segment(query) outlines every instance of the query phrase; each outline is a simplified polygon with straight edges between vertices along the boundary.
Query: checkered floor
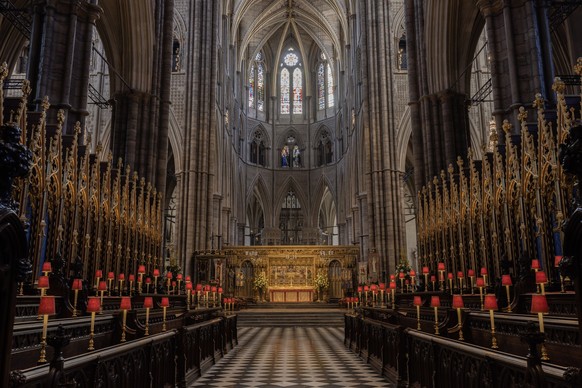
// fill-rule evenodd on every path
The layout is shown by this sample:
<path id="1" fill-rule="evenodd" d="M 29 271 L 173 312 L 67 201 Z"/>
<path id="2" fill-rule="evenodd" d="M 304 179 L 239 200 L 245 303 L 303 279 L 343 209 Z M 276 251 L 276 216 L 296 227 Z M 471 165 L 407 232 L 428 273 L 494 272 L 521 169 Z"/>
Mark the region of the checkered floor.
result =
<path id="1" fill-rule="evenodd" d="M 321 327 L 317 328 L 299 327 L 286 328 L 276 327 L 266 328 L 239 328 L 239 345 L 201 376 L 191 387 L 343 387 L 389 387 L 394 386 L 343 346 L 343 328 Z"/>

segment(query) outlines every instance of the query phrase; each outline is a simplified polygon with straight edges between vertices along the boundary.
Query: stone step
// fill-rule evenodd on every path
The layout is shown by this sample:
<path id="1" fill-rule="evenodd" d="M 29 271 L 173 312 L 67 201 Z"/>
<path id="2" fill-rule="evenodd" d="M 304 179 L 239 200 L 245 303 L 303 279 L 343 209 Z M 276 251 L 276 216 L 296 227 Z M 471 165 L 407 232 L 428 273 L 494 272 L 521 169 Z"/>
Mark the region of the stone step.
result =
<path id="1" fill-rule="evenodd" d="M 332 303 L 304 302 L 294 303 L 285 303 L 268 302 L 264 303 L 249 304 L 248 307 L 252 309 L 287 309 L 291 310 L 302 309 L 337 309 L 339 308 L 338 304 Z"/>
<path id="2" fill-rule="evenodd" d="M 343 327 L 345 310 L 339 309 L 324 309 L 280 310 L 269 310 L 251 309 L 237 312 L 238 315 L 237 320 L 239 327 L 288 327 L 292 326 L 303 327 L 301 326 L 310 327 L 316 326 L 331 327 Z"/>

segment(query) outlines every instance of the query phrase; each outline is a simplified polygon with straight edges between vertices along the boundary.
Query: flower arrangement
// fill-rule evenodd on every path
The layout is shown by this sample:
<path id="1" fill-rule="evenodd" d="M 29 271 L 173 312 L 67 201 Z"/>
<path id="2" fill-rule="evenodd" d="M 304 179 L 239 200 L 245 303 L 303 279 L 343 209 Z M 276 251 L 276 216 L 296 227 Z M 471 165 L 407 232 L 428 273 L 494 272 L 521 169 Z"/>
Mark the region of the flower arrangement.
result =
<path id="1" fill-rule="evenodd" d="M 409 261 L 405 258 L 401 258 L 395 269 L 396 280 L 398 281 L 400 272 L 405 274 L 405 279 L 410 279 L 410 273 L 411 267 Z"/>
<path id="2" fill-rule="evenodd" d="M 320 272 L 321 273 L 318 273 L 314 281 L 314 283 L 315 287 L 319 290 L 326 289 L 330 286 L 329 285 L 328 277 L 324 274 Z"/>
<path id="3" fill-rule="evenodd" d="M 253 283 L 254 289 L 263 290 L 265 290 L 268 286 L 268 281 L 266 276 L 264 272 L 260 272 L 255 278 Z"/>

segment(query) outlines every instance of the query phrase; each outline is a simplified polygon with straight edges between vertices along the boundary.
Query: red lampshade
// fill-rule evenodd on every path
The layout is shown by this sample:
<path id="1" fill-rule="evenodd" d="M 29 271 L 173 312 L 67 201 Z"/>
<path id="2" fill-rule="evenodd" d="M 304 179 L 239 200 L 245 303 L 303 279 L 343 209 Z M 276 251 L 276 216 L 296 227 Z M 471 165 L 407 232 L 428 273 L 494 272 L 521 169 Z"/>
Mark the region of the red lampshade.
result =
<path id="1" fill-rule="evenodd" d="M 454 279 L 454 276 L 452 272 L 449 272 L 447 276 L 448 276 L 448 279 L 452 279 L 450 280 Z"/>
<path id="2" fill-rule="evenodd" d="M 147 284 L 151 284 L 151 279 L 150 277 L 146 277 L 145 282 Z"/>
<path id="3" fill-rule="evenodd" d="M 369 291 L 369 287 L 370 286 L 366 285 L 364 287 L 364 292 L 368 292 Z"/>
<path id="4" fill-rule="evenodd" d="M 38 289 L 48 289 L 49 287 L 49 280 L 48 276 L 40 276 L 38 280 Z"/>
<path id="5" fill-rule="evenodd" d="M 42 272 L 52 272 L 52 269 L 51 262 L 44 262 L 42 268 Z"/>
<path id="6" fill-rule="evenodd" d="M 537 294 L 533 294 L 532 297 L 531 309 L 531 313 L 548 313 L 549 311 L 549 307 L 547 302 L 546 295 Z"/>
<path id="7" fill-rule="evenodd" d="M 86 311 L 91 313 L 94 312 L 99 312 L 100 310 L 100 299 L 97 297 L 88 297 L 87 309 Z"/>
<path id="8" fill-rule="evenodd" d="M 143 307 L 146 308 L 153 308 L 153 298 L 151 297 L 145 297 L 144 300 Z"/>
<path id="9" fill-rule="evenodd" d="M 101 282 L 100 280 L 98 287 L 98 291 L 106 291 L 107 289 L 107 285 L 106 281 L 102 280 Z"/>
<path id="10" fill-rule="evenodd" d="M 183 276 L 180 272 L 178 275 L 177 273 L 176 279 L 181 281 L 183 278 Z"/>
<path id="11" fill-rule="evenodd" d="M 172 279 L 173 275 L 172 272 L 167 272 L 166 277 L 168 279 Z"/>
<path id="12" fill-rule="evenodd" d="M 386 287 L 385 283 L 380 283 L 379 285 L 379 289 L 381 290 L 385 290 L 386 288 Z"/>
<path id="13" fill-rule="evenodd" d="M 488 273 L 488 272 L 486 267 L 482 267 L 480 271 L 481 275 L 487 275 Z"/>
<path id="14" fill-rule="evenodd" d="M 468 276 L 470 277 L 475 276 L 475 271 L 472 269 L 468 269 Z"/>
<path id="15" fill-rule="evenodd" d="M 405 274 L 404 272 L 400 272 L 399 274 L 399 278 L 402 279 L 404 279 L 406 275 Z"/>
<path id="16" fill-rule="evenodd" d="M 396 283 L 395 281 L 391 281 L 390 284 L 390 289 L 395 289 L 397 288 Z"/>
<path id="17" fill-rule="evenodd" d="M 172 281 L 171 283 L 172 287 L 176 287 L 177 284 L 176 281 Z"/>
<path id="18" fill-rule="evenodd" d="M 187 283 L 186 285 L 186 289 L 188 290 L 192 290 L 193 288 L 193 287 L 192 283 Z"/>
<path id="19" fill-rule="evenodd" d="M 502 285 L 505 286 L 511 286 L 512 284 L 512 280 L 510 275 L 508 274 L 503 274 L 502 277 Z"/>
<path id="20" fill-rule="evenodd" d="M 356 303 L 359 303 L 359 297 L 355 297 L 354 300 Z"/>
<path id="21" fill-rule="evenodd" d="M 211 292 L 217 292 L 217 287 L 216 286 L 212 286 L 211 288 Z"/>
<path id="22" fill-rule="evenodd" d="M 416 275 L 416 274 L 415 270 L 411 269 L 409 273 L 411 277 L 415 277 Z"/>
<path id="23" fill-rule="evenodd" d="M 458 271 L 457 276 L 457 277 L 461 279 L 464 278 L 464 273 L 462 271 Z"/>
<path id="24" fill-rule="evenodd" d="M 129 297 L 122 297 L 120 307 L 121 310 L 131 310 L 131 298 Z"/>
<path id="25" fill-rule="evenodd" d="M 554 263 L 555 267 L 559 267 L 559 265 L 563 257 L 563 256 L 556 255 L 555 258 L 555 259 Z"/>
<path id="26" fill-rule="evenodd" d="M 139 265 L 138 270 L 138 274 L 145 274 L 146 270 L 145 265 Z"/>
<path id="27" fill-rule="evenodd" d="M 476 286 L 479 287 L 484 287 L 485 285 L 484 279 L 482 277 L 478 277 L 476 280 Z"/>
<path id="28" fill-rule="evenodd" d="M 431 278 L 431 282 L 435 282 L 436 280 L 436 276 L 435 275 L 431 275 L 430 280 Z"/>
<path id="29" fill-rule="evenodd" d="M 431 302 L 430 306 L 433 307 L 439 307 L 441 306 L 440 301 L 440 297 L 438 295 L 435 295 L 431 296 Z"/>
<path id="30" fill-rule="evenodd" d="M 189 276 L 186 276 L 185 281 L 187 282 L 191 282 L 191 276 L 187 275 Z"/>
<path id="31" fill-rule="evenodd" d="M 202 291 L 203 288 L 201 284 L 197 284 L 196 287 L 196 291 Z"/>
<path id="32" fill-rule="evenodd" d="M 223 288 L 222 287 L 218 287 L 218 291 L 219 293 L 223 293 Z"/>
<path id="33" fill-rule="evenodd" d="M 395 275 L 393 273 L 392 275 L 391 273 L 390 278 L 391 281 L 395 279 Z"/>
<path id="34" fill-rule="evenodd" d="M 405 282 L 406 286 L 407 285 L 410 283 L 409 279 L 406 279 Z"/>
<path id="35" fill-rule="evenodd" d="M 535 259 L 533 260 L 532 261 L 531 268 L 535 270 L 539 269 L 540 267 L 540 265 L 539 260 Z"/>
<path id="36" fill-rule="evenodd" d="M 108 274 L 107 278 L 112 280 L 116 278 L 115 277 L 114 272 L 108 272 Z"/>
<path id="37" fill-rule="evenodd" d="M 445 270 L 445 266 L 444 262 L 439 262 L 438 265 L 438 269 L 439 271 L 443 271 Z"/>
<path id="38" fill-rule="evenodd" d="M 362 286 L 358 286 L 358 292 L 360 292 L 360 294 L 363 290 Z"/>
<path id="39" fill-rule="evenodd" d="M 413 305 L 417 306 L 421 306 L 422 305 L 422 301 L 420 296 L 414 296 L 413 303 Z"/>
<path id="40" fill-rule="evenodd" d="M 55 302 L 55 300 L 54 296 L 44 296 L 42 297 L 41 297 L 39 306 L 38 310 L 38 314 L 41 315 L 52 315 L 56 313 Z"/>
<path id="41" fill-rule="evenodd" d="M 372 284 L 371 286 L 371 290 L 374 292 L 377 291 L 377 286 L 376 284 Z"/>
<path id="42" fill-rule="evenodd" d="M 429 274 L 430 270 L 429 272 L 429 268 L 428 266 L 424 266 L 422 269 L 422 273 L 425 274 Z"/>
<path id="43" fill-rule="evenodd" d="M 456 294 L 454 296 L 453 294 L 452 307 L 455 308 L 464 308 L 464 303 L 462 295 Z"/>
<path id="44" fill-rule="evenodd" d="M 498 306 L 496 298 L 494 294 L 486 294 L 484 300 L 484 309 L 487 310 L 497 310 L 498 308 Z"/>
<path id="45" fill-rule="evenodd" d="M 82 281 L 82 279 L 77 278 L 73 280 L 72 286 L 72 290 L 82 290 L 83 286 Z"/>
<path id="46" fill-rule="evenodd" d="M 129 274 L 128 280 L 131 282 L 135 281 L 135 275 L 133 274 Z"/>
<path id="47" fill-rule="evenodd" d="M 160 270 L 158 269 L 154 269 L 153 272 L 153 276 L 155 277 L 159 277 L 160 275 Z"/>
<path id="48" fill-rule="evenodd" d="M 544 271 L 538 271 L 535 276 L 536 280 L 536 284 L 538 284 L 547 283 L 548 281 L 546 274 Z"/>
<path id="49" fill-rule="evenodd" d="M 95 275 L 96 278 L 102 278 L 103 276 L 102 270 L 96 270 Z"/>
<path id="50" fill-rule="evenodd" d="M 167 297 L 162 297 L 161 300 L 160 306 L 163 307 L 167 307 L 171 306 L 169 304 L 169 298 Z"/>
<path id="51" fill-rule="evenodd" d="M 118 280 L 125 280 L 125 276 L 124 273 L 120 273 L 118 276 Z"/>

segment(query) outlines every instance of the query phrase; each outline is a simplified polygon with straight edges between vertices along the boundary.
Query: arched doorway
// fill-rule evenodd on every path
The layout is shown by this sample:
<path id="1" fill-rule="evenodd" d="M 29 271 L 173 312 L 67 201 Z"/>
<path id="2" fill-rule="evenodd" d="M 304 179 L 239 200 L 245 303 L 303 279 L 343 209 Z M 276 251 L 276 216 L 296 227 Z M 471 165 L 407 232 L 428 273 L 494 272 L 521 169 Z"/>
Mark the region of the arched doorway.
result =
<path id="1" fill-rule="evenodd" d="M 237 294 L 242 298 L 253 298 L 254 294 L 253 286 L 254 272 L 254 267 L 252 263 L 247 260 L 242 263 L 241 268 L 237 271 L 236 278 L 236 284 L 238 292 Z"/>
<path id="2" fill-rule="evenodd" d="M 328 274 L 330 286 L 329 287 L 329 299 L 338 299 L 343 297 L 342 288 L 342 272 L 341 263 L 337 260 L 332 260 L 329 265 Z"/>

